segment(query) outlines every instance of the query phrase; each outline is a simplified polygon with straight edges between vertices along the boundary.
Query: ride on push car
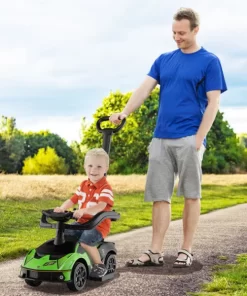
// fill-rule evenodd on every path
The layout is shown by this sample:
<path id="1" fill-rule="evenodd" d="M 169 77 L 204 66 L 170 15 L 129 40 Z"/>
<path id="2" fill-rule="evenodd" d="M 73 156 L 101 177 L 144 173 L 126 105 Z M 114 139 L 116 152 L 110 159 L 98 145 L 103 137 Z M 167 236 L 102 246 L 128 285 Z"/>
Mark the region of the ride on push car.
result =
<path id="1" fill-rule="evenodd" d="M 89 276 L 92 269 L 92 263 L 90 258 L 87 253 L 76 240 L 76 238 L 65 236 L 64 231 L 66 229 L 84 230 L 94 228 L 105 219 L 110 219 L 114 222 L 120 218 L 120 214 L 114 211 L 97 213 L 92 219 L 80 225 L 73 225 L 68 223 L 70 219 L 73 219 L 73 212 L 67 211 L 63 213 L 53 212 L 53 208 L 48 210 L 43 210 L 40 225 L 41 228 L 52 228 L 56 229 L 56 237 L 47 241 L 35 249 L 30 250 L 24 259 L 21 268 L 19 277 L 25 280 L 26 284 L 35 287 L 39 286 L 43 281 L 54 282 L 62 282 L 66 283 L 69 289 L 73 291 L 81 291 L 85 286 L 88 279 L 92 280 L 103 281 L 114 278 L 116 267 L 116 257 L 117 251 L 114 243 L 103 240 L 97 245 L 101 258 L 102 262 L 107 266 L 107 274 L 101 278 L 93 278 Z M 111 136 L 123 127 L 125 120 L 116 128 L 109 128 L 101 129 L 101 122 L 109 120 L 108 116 L 100 118 L 97 122 L 97 128 L 99 132 L 103 134 L 103 147 L 109 155 L 110 148 Z"/>

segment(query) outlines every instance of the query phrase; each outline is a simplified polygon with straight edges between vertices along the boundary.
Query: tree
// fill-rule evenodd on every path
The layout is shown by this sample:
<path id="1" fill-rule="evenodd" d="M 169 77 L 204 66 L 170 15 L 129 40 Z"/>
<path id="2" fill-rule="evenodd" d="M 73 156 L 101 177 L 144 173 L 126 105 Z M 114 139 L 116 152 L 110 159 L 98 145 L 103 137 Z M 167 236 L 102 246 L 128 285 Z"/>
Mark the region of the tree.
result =
<path id="1" fill-rule="evenodd" d="M 37 154 L 33 157 L 28 157 L 28 158 L 24 160 L 24 165 L 22 171 L 23 174 L 46 175 L 45 174 L 51 175 L 54 174 L 67 174 L 68 170 L 68 165 L 66 165 L 65 160 L 64 158 L 59 157 L 56 153 L 55 149 L 51 148 L 52 147 L 48 147 L 46 148 L 41 148 L 39 149 Z"/>
<path id="2" fill-rule="evenodd" d="M 111 162 L 109 173 L 129 174 L 132 173 L 146 173 L 148 161 L 148 146 L 152 138 L 157 116 L 159 97 L 159 88 L 157 87 L 151 93 L 142 106 L 128 117 L 126 125 L 120 132 L 113 135 L 110 154 Z M 230 127 L 227 121 L 223 121 L 223 113 L 218 112 L 216 119 L 210 132 L 207 138 L 208 143 L 203 164 L 203 171 L 207 173 L 225 173 L 234 172 L 241 168 L 241 160 L 245 152 L 238 142 L 236 135 Z M 82 145 L 84 145 L 89 149 L 96 147 L 102 147 L 102 135 L 96 129 L 96 123 L 99 118 L 122 110 L 131 96 L 131 93 L 123 94 L 119 91 L 115 93 L 111 93 L 108 97 L 104 98 L 102 106 L 96 110 L 94 117 L 94 121 L 89 127 L 84 130 L 83 134 Z M 108 122 L 102 123 L 102 127 L 116 127 Z"/>
<path id="3" fill-rule="evenodd" d="M 146 173 L 147 167 L 147 147 L 152 137 L 153 129 L 155 124 L 158 106 L 158 100 L 159 90 L 157 87 L 151 94 L 148 100 L 135 112 L 129 116 L 125 126 L 120 132 L 113 135 L 110 154 L 111 162 L 109 173 L 118 173 L 122 174 L 139 173 Z M 123 109 L 130 97 L 131 93 L 122 94 L 121 92 L 112 93 L 103 100 L 103 105 L 98 109 L 94 115 L 94 122 L 89 128 L 84 131 L 82 144 L 87 146 L 89 149 L 95 147 L 102 147 L 102 135 L 96 129 L 96 123 L 99 118 L 103 116 L 109 115 L 114 112 L 118 112 Z M 107 122 L 102 124 L 102 128 L 111 127 L 115 128 L 115 126 Z"/>
<path id="4" fill-rule="evenodd" d="M 22 156 L 24 155 L 24 139 L 21 133 L 17 130 L 16 126 L 16 122 L 15 118 L 11 117 L 2 116 L 0 126 L 1 145 L 1 149 L 3 157 L 0 158 L 0 170 L 9 173 L 16 173 L 21 163 Z"/>
<path id="5" fill-rule="evenodd" d="M 48 131 L 32 132 L 25 133 L 20 131 L 16 128 L 16 122 L 15 118 L 11 117 L 2 116 L 0 123 L 0 133 L 1 139 L 0 156 L 3 155 L 5 156 L 0 158 L 0 171 L 7 173 L 21 173 L 23 165 L 24 160 L 29 157 L 32 157 L 39 152 L 37 151 L 41 148 L 51 147 L 55 149 L 58 156 L 64 158 L 66 163 L 68 167 L 68 173 L 77 173 L 76 155 L 74 153 L 72 148 L 68 145 L 66 141 L 59 136 Z"/>
<path id="6" fill-rule="evenodd" d="M 229 123 L 223 119 L 223 113 L 219 112 L 218 113 L 211 129 L 207 137 L 207 151 L 205 154 L 203 162 L 203 171 L 207 173 L 234 173 L 240 169 L 242 169 L 242 162 L 245 152 L 243 148 L 239 143 L 237 136 L 234 132 L 232 128 L 230 128 Z"/>
<path id="7" fill-rule="evenodd" d="M 86 146 L 79 143 L 75 141 L 74 140 L 71 144 L 71 147 L 75 155 L 76 159 L 75 158 L 76 169 L 79 174 L 81 174 L 85 173 L 84 166 L 84 160 L 87 150 Z"/>
<path id="8" fill-rule="evenodd" d="M 0 133 L 6 137 L 10 137 L 16 130 L 16 119 L 12 117 L 7 117 L 2 115 L 0 125 Z"/>
<path id="9" fill-rule="evenodd" d="M 76 164 L 76 157 L 74 153 L 72 147 L 68 146 L 67 142 L 58 135 L 56 134 L 51 133 L 48 131 L 41 131 L 39 132 L 33 132 L 23 133 L 23 134 L 25 141 L 25 152 L 22 158 L 22 161 L 28 157 L 32 157 L 37 153 L 40 148 L 44 148 L 49 147 L 54 148 L 58 156 L 64 158 L 66 163 L 68 166 L 68 173 L 77 173 Z"/>
<path id="10" fill-rule="evenodd" d="M 8 166 L 8 155 L 5 144 L 6 144 L 5 140 L 4 140 L 1 135 L 0 138 L 0 170 L 1 174 L 3 172 L 5 173 Z"/>
<path id="11" fill-rule="evenodd" d="M 245 148 L 247 148 L 247 134 L 245 133 L 241 133 L 243 134 L 239 134 L 238 137 L 241 147 L 242 146 Z"/>

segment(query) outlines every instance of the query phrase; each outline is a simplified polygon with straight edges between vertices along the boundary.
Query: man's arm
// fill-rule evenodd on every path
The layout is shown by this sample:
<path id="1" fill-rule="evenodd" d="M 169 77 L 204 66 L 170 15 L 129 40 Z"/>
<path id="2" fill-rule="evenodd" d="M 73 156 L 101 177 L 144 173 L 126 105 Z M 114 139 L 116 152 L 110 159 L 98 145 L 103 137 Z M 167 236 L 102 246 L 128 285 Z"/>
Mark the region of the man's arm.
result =
<path id="1" fill-rule="evenodd" d="M 118 119 L 121 119 L 125 118 L 131 113 L 141 106 L 144 101 L 149 95 L 153 89 L 154 89 L 158 82 L 153 78 L 149 76 L 147 76 L 141 85 L 134 91 L 125 107 L 122 112 L 118 113 L 115 113 L 110 116 L 110 121 L 114 123 L 119 124 L 120 120 Z"/>
<path id="2" fill-rule="evenodd" d="M 211 91 L 207 92 L 208 104 L 204 113 L 202 121 L 196 135 L 196 146 L 197 150 L 199 150 L 202 144 L 204 139 L 211 128 L 217 114 L 219 108 L 219 104 L 221 91 L 219 90 L 213 90 L 215 91 Z"/>

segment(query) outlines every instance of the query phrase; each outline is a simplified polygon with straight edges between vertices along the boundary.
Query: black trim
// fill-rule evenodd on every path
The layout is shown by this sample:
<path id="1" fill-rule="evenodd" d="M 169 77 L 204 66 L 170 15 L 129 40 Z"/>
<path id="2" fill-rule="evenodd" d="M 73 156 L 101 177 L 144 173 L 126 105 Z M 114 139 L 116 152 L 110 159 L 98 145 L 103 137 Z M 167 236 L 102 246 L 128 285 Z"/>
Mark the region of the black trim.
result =
<path id="1" fill-rule="evenodd" d="M 60 282 L 64 282 L 64 277 L 63 272 L 59 271 L 60 272 L 54 271 L 55 272 L 49 271 L 39 271 L 28 269 L 21 267 L 21 272 L 19 276 L 20 278 L 32 280 L 45 281 Z"/>
<path id="2" fill-rule="evenodd" d="M 201 105 L 200 100 L 198 94 L 198 90 L 200 85 L 202 85 L 202 84 L 205 80 L 205 76 L 197 83 L 196 88 L 196 97 L 199 107 L 199 108 L 202 113 L 201 109 Z"/>
<path id="3" fill-rule="evenodd" d="M 205 78 L 205 76 L 197 83 L 196 88 L 196 93 L 197 93 L 199 86 L 204 82 Z"/>
<path id="4" fill-rule="evenodd" d="M 50 255 L 50 260 L 56 260 L 70 253 L 74 253 L 77 245 L 77 242 L 75 241 L 67 241 L 64 243 L 60 245 L 55 245 L 54 243 L 54 239 L 51 239 L 38 247 L 36 250 L 36 252 L 34 258 L 38 258 L 37 259 L 47 255 Z"/>

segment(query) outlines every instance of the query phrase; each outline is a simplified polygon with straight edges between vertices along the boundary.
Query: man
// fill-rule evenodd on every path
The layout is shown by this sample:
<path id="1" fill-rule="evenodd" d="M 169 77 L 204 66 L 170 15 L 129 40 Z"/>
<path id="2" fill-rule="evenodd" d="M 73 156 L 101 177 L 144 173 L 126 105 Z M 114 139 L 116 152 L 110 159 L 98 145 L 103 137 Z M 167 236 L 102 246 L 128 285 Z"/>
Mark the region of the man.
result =
<path id="1" fill-rule="evenodd" d="M 184 195 L 183 228 L 183 242 L 173 267 L 186 267 L 192 265 L 192 245 L 200 214 L 201 182 L 201 164 L 206 142 L 205 138 L 215 119 L 218 110 L 220 94 L 227 90 L 224 76 L 219 59 L 214 55 L 198 45 L 196 39 L 199 28 L 199 18 L 197 13 L 188 8 L 180 8 L 175 15 L 172 27 L 173 37 L 179 49 L 161 55 L 156 59 L 143 83 L 133 94 L 121 113 L 115 113 L 110 116 L 110 121 L 117 124 L 140 106 L 156 86 L 160 83 L 160 97 L 157 121 L 153 138 L 149 147 L 149 163 L 145 193 L 145 201 L 153 201 L 152 221 L 153 231 L 152 241 L 150 249 L 138 258 L 127 262 L 127 266 L 154 265 L 163 265 L 163 258 L 161 253 L 165 235 L 170 222 L 171 212 L 170 204 L 176 175 L 179 177 L 178 190 L 177 195 Z"/>

